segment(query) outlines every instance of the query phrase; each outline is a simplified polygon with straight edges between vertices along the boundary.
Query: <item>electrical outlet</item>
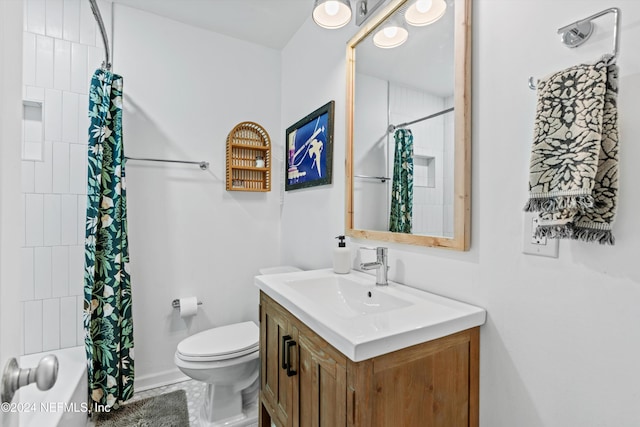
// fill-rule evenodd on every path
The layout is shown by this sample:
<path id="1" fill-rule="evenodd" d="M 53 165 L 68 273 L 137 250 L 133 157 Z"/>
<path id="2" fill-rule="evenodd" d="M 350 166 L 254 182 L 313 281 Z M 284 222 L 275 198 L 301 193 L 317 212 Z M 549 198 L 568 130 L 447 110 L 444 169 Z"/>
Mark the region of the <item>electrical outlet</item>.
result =
<path id="1" fill-rule="evenodd" d="M 533 212 L 524 212 L 523 241 L 523 253 L 527 254 L 557 258 L 559 250 L 559 243 L 558 239 L 551 239 L 544 237 L 535 237 L 535 230 L 539 223 L 538 213 Z"/>
<path id="2" fill-rule="evenodd" d="M 530 230 L 530 243 L 536 245 L 546 245 L 547 243 L 547 238 L 545 237 L 537 237 L 535 234 L 536 229 L 540 222 L 539 217 L 539 216 L 534 214 L 532 220 Z"/>

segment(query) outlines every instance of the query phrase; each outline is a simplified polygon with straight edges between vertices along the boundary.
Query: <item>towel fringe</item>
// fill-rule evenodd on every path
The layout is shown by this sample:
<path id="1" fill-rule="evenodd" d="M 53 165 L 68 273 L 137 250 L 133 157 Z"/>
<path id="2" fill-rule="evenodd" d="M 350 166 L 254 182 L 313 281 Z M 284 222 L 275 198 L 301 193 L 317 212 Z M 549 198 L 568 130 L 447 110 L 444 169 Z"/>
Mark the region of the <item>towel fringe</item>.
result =
<path id="1" fill-rule="evenodd" d="M 537 226 L 535 233 L 535 237 L 542 238 L 542 237 L 554 239 L 570 239 L 588 242 L 597 242 L 601 244 L 615 245 L 615 239 L 611 230 L 601 230 L 590 228 L 575 227 L 572 223 L 561 225 Z"/>
<path id="2" fill-rule="evenodd" d="M 576 196 L 567 196 L 548 198 L 530 198 L 524 207 L 524 211 L 529 212 L 555 212 L 567 209 L 574 211 L 578 211 L 582 212 L 593 207 L 594 205 L 594 197 L 591 195 L 580 195 Z"/>
<path id="3" fill-rule="evenodd" d="M 574 235 L 575 235 L 575 239 L 584 241 L 589 242 L 597 242 L 601 244 L 615 245 L 615 239 L 611 231 L 612 230 L 602 230 L 576 227 Z"/>
<path id="4" fill-rule="evenodd" d="M 574 238 L 574 232 L 573 227 L 569 224 L 562 225 L 558 225 L 538 226 L 535 231 L 535 237 L 540 238 L 560 239 L 563 238 Z"/>

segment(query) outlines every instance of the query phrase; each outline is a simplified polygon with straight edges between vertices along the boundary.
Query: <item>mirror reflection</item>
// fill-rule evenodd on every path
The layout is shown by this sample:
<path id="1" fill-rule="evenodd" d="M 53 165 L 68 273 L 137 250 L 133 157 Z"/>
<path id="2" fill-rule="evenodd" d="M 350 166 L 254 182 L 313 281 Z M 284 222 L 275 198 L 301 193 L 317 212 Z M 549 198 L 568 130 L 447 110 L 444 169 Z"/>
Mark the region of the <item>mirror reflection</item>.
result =
<path id="1" fill-rule="evenodd" d="M 381 30 L 370 33 L 356 48 L 354 128 L 354 180 L 354 228 L 453 237 L 453 101 L 454 87 L 453 4 L 449 6 L 444 1 L 441 18 L 426 26 L 401 25 L 399 29 L 406 33 L 406 41 L 395 48 L 380 48 L 375 41 L 386 34 L 401 33 L 387 26 L 403 22 L 406 10 L 402 8 L 386 21 Z"/>
<path id="2" fill-rule="evenodd" d="M 349 85 L 352 99 L 351 146 L 347 154 L 350 161 L 349 180 L 348 234 L 357 237 L 370 237 L 385 240 L 467 249 L 468 244 L 466 213 L 469 207 L 459 201 L 468 199 L 468 190 L 465 186 L 468 169 L 464 159 L 468 142 L 468 106 L 464 102 L 468 85 L 466 42 L 468 35 L 464 19 L 466 4 L 464 0 L 411 0 L 394 2 L 386 11 L 387 15 L 381 21 L 361 30 L 350 43 L 352 66 Z M 401 237 L 396 233 L 418 236 L 429 236 L 435 239 L 415 241 Z M 456 28 L 463 30 L 456 35 Z"/>

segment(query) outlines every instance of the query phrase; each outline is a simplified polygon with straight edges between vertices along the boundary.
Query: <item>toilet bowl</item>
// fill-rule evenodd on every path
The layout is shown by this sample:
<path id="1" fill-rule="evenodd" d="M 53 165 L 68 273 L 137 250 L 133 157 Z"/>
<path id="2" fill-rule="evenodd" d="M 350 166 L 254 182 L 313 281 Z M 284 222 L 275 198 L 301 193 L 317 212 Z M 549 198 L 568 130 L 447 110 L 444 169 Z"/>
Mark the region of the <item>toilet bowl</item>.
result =
<path id="1" fill-rule="evenodd" d="M 258 399 L 260 386 L 259 373 L 260 368 L 259 349 L 259 329 L 254 322 L 249 321 L 206 330 L 186 338 L 178 344 L 174 359 L 175 363 L 183 373 L 193 379 L 208 384 L 200 414 L 200 427 L 245 427 L 258 423 Z M 258 269 L 261 275 L 278 274 L 302 271 L 296 267 L 287 266 L 279 266 Z"/>
<path id="2" fill-rule="evenodd" d="M 179 369 L 188 377 L 208 384 L 200 414 L 200 425 L 204 427 L 243 427 L 257 423 L 257 414 L 259 386 L 259 329 L 254 322 L 249 321 L 206 330 L 186 338 L 178 344 L 174 360 Z"/>

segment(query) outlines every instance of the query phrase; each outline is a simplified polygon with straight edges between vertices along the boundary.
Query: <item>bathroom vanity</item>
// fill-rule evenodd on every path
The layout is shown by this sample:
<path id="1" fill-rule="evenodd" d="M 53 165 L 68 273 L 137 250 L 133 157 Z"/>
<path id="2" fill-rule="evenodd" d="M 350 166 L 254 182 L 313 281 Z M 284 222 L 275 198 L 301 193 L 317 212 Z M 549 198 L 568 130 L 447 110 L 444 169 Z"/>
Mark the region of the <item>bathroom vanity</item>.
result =
<path id="1" fill-rule="evenodd" d="M 339 276 L 327 269 L 273 276 L 257 276 L 256 283 L 260 289 L 260 344 L 261 366 L 260 426 L 349 426 L 478 426 L 479 326 L 484 323 L 486 314 L 483 309 L 392 283 L 386 289 L 375 286 L 373 276 L 357 272 Z"/>

